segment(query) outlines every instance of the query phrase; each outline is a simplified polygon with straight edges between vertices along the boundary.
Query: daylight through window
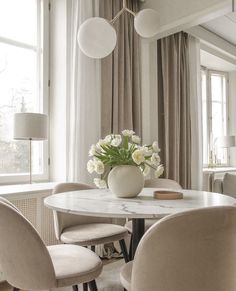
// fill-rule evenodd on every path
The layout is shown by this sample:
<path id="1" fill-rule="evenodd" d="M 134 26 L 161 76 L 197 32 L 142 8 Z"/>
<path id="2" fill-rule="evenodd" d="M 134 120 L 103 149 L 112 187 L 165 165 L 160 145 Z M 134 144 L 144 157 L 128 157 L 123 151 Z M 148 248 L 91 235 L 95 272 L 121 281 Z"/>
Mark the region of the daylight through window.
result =
<path id="1" fill-rule="evenodd" d="M 43 100 L 43 76 L 42 72 L 43 58 L 43 43 L 42 32 L 43 6 L 40 0 L 9 0 L 0 2 L 0 97 L 0 177 L 4 182 L 4 177 L 26 175 L 29 171 L 29 141 L 13 141 L 13 117 L 15 112 L 43 112 L 45 108 Z M 42 142 L 33 143 L 33 174 L 38 175 L 44 174 L 45 164 L 44 147 Z"/>
<path id="2" fill-rule="evenodd" d="M 212 71 L 213 70 L 202 69 L 201 73 L 202 95 L 203 128 L 203 161 L 205 166 L 209 165 L 220 166 L 226 166 L 228 163 L 228 151 L 220 146 L 220 141 L 223 137 L 227 135 L 228 127 L 228 74 L 224 72 Z"/>

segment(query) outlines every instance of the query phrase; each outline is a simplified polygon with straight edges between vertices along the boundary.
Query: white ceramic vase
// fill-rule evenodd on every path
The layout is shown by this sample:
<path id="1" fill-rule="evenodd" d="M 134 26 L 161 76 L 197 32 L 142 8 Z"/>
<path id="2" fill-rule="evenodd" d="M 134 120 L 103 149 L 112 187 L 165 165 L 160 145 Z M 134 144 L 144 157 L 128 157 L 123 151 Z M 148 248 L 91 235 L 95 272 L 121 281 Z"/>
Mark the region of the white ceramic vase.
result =
<path id="1" fill-rule="evenodd" d="M 121 165 L 113 168 L 110 172 L 108 176 L 108 186 L 112 193 L 113 193 L 118 197 L 128 198 L 135 197 L 141 192 L 144 186 L 144 179 L 143 175 L 141 171 L 137 166 L 127 165 Z"/>

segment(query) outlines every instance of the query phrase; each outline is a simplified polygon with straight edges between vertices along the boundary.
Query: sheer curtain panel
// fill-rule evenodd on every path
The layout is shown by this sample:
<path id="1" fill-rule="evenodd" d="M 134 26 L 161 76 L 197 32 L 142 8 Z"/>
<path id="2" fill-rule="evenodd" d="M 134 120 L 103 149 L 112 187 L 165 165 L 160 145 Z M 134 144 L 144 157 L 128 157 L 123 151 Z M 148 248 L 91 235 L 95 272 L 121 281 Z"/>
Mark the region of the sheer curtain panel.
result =
<path id="1" fill-rule="evenodd" d="M 67 108 L 67 130 L 68 134 L 67 139 L 67 177 L 68 181 L 80 181 L 86 183 L 92 183 L 91 178 L 87 171 L 88 151 L 91 145 L 97 142 L 101 134 L 100 126 L 101 122 L 101 86 L 100 61 L 86 57 L 80 50 L 77 41 L 77 34 L 80 24 L 89 17 L 98 16 L 99 12 L 99 1 L 95 0 L 68 0 L 68 56 L 67 81 L 68 85 Z"/>
<path id="2" fill-rule="evenodd" d="M 189 70 L 190 92 L 190 107 L 191 129 L 191 188 L 195 190 L 202 190 L 203 171 L 202 173 L 203 166 L 202 133 L 202 116 L 201 89 L 200 54 L 200 41 L 196 38 L 190 35 L 189 36 L 189 44 L 188 48 L 189 54 Z"/>

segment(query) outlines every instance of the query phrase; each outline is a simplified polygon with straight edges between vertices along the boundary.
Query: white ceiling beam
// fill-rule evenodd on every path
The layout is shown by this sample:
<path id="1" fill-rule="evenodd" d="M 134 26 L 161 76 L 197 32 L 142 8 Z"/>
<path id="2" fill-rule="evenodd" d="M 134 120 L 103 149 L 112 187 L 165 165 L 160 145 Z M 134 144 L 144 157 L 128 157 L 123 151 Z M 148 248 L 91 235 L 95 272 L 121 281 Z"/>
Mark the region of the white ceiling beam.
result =
<path id="1" fill-rule="evenodd" d="M 154 9 L 159 13 L 160 21 L 160 29 L 152 40 L 159 39 L 169 35 L 189 28 L 211 20 L 215 18 L 226 14 L 231 12 L 232 8 L 232 0 L 171 0 L 147 0 L 143 3 L 142 8 L 150 8 Z"/>
<path id="2" fill-rule="evenodd" d="M 225 60 L 234 64 L 236 64 L 236 46 L 235 46 L 217 35 L 200 26 L 198 26 L 191 28 L 186 30 L 184 30 L 200 40 L 202 49 L 203 49 L 211 53 L 213 53 L 219 57 L 224 58 Z"/>

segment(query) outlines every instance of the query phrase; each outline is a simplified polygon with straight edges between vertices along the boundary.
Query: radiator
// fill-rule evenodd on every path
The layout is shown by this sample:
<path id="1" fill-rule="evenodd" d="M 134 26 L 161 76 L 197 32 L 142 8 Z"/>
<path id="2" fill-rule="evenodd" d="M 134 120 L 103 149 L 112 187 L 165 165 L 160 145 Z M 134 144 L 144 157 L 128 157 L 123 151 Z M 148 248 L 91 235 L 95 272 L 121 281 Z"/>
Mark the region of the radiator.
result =
<path id="1" fill-rule="evenodd" d="M 54 232 L 53 217 L 52 211 L 44 206 L 44 198 L 52 194 L 51 193 L 47 193 L 43 192 L 45 193 L 40 193 L 27 195 L 23 195 L 20 197 L 12 199 L 9 199 L 21 212 L 34 226 L 36 228 L 46 245 L 52 245 L 58 243 L 55 236 Z"/>

